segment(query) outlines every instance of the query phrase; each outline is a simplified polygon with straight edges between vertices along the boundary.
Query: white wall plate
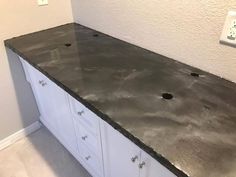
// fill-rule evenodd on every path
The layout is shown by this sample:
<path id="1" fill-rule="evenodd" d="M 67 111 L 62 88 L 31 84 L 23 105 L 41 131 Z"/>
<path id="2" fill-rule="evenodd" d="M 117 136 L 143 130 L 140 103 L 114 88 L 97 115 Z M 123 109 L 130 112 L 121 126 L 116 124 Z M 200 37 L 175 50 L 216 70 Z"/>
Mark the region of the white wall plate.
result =
<path id="1" fill-rule="evenodd" d="M 220 43 L 235 47 L 236 47 L 236 10 L 234 11 L 229 11 L 225 21 L 224 27 L 222 33 L 220 40 Z"/>
<path id="2" fill-rule="evenodd" d="M 41 6 L 48 5 L 48 0 L 36 0 L 38 1 L 38 5 Z"/>

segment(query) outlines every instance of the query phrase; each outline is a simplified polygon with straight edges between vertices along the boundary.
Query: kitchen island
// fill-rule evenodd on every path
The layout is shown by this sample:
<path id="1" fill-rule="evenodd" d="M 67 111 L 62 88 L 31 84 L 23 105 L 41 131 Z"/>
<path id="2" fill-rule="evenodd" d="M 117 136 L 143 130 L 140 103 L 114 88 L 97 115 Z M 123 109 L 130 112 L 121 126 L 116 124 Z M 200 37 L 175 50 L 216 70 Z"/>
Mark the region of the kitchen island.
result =
<path id="1" fill-rule="evenodd" d="M 112 127 L 177 176 L 204 177 L 236 177 L 236 84 L 163 56 L 106 35 L 78 24 L 72 23 L 46 30 L 6 40 L 5 45 L 17 54 L 26 62 L 42 73 L 54 83 L 65 91 L 74 99 L 78 101 Z"/>

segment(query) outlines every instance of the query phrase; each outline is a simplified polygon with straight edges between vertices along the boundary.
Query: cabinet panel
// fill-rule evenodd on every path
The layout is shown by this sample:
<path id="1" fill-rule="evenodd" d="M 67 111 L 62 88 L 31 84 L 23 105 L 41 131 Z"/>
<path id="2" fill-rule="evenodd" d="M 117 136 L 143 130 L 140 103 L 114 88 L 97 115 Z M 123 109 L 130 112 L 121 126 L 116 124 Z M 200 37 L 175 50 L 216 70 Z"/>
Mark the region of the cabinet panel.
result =
<path id="1" fill-rule="evenodd" d="M 31 81 L 28 69 L 27 70 L 27 65 L 28 65 L 26 61 L 25 61 L 20 57 L 19 56 L 20 61 L 22 64 L 23 69 L 25 74 L 26 79 L 30 84 Z"/>
<path id="2" fill-rule="evenodd" d="M 54 96 L 56 101 L 55 106 L 55 115 L 57 119 L 57 126 L 58 124 L 57 131 L 58 131 L 60 136 L 67 145 L 74 151 L 72 152 L 76 152 L 78 151 L 76 137 L 73 121 L 69 106 L 67 93 L 56 85 L 57 84 L 52 83 L 52 87 L 54 91 Z"/>
<path id="3" fill-rule="evenodd" d="M 139 169 L 138 165 L 140 161 L 140 149 L 117 131 L 109 125 L 103 121 L 102 126 L 102 141 L 104 160 L 105 176 L 108 177 L 139 177 Z"/>
<path id="4" fill-rule="evenodd" d="M 141 160 L 140 164 L 142 164 L 140 170 L 140 177 L 178 177 L 175 175 L 162 165 L 157 161 L 151 157 L 151 156 L 146 153 L 142 151 L 141 154 Z"/>
<path id="5" fill-rule="evenodd" d="M 77 147 L 75 131 L 73 123 L 72 116 L 70 111 L 68 98 L 67 93 L 51 81 L 45 76 L 37 70 L 31 66 L 27 64 L 27 69 L 30 76 L 31 83 L 41 116 L 41 119 L 55 136 L 61 141 L 61 143 L 70 148 L 69 150 L 76 154 L 77 151 Z"/>
<path id="6" fill-rule="evenodd" d="M 31 85 L 33 89 L 41 116 L 42 119 L 46 119 L 45 120 L 50 126 L 51 127 L 55 129 L 58 127 L 57 123 L 57 119 L 55 115 L 56 111 L 55 106 L 55 100 L 53 97 L 53 88 L 50 87 L 52 87 L 50 83 L 49 85 L 49 80 L 42 74 L 31 66 L 29 64 L 27 68 L 28 69 L 28 73 L 30 74 L 31 81 Z"/>

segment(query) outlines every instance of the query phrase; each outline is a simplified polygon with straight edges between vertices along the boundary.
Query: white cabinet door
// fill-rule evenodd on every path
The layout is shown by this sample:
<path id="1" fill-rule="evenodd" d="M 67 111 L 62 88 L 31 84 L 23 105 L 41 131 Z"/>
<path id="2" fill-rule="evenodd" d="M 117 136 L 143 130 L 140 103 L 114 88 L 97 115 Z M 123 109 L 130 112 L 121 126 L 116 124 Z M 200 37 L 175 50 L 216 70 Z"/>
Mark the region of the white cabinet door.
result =
<path id="1" fill-rule="evenodd" d="M 104 160 L 105 176 L 108 177 L 139 177 L 139 169 L 138 165 L 140 161 L 140 149 L 134 144 L 105 122 L 101 121 L 102 127 L 102 141 Z"/>
<path id="2" fill-rule="evenodd" d="M 31 85 L 33 89 L 34 95 L 35 95 L 39 110 L 41 115 L 41 120 L 42 118 L 44 122 L 45 121 L 54 129 L 56 129 L 58 127 L 57 122 L 57 117 L 55 116 L 57 109 L 56 111 L 55 105 L 56 101 L 56 97 L 54 97 L 54 92 L 52 86 L 49 81 L 45 76 L 31 66 L 29 64 L 27 67 L 31 80 Z"/>
<path id="3" fill-rule="evenodd" d="M 162 165 L 156 160 L 151 157 L 151 156 L 146 153 L 142 151 L 141 153 L 140 172 L 140 177 L 176 177 L 176 175 L 175 175 Z"/>
<path id="4" fill-rule="evenodd" d="M 67 93 L 58 86 L 51 81 L 45 76 L 37 70 L 31 66 L 27 65 L 28 72 L 31 79 L 31 83 L 41 116 L 41 120 L 50 130 L 61 142 L 65 146 L 73 153 L 77 153 L 77 147 L 75 131 L 72 117 L 69 106 L 69 103 Z"/>
<path id="5" fill-rule="evenodd" d="M 73 153 L 77 153 L 78 148 L 77 147 L 77 141 L 75 131 L 74 124 L 71 112 L 70 111 L 68 97 L 67 93 L 55 84 L 52 81 L 51 83 L 51 88 L 53 89 L 53 93 L 52 97 L 54 97 L 55 103 L 54 101 L 55 110 L 56 111 L 54 111 L 57 122 L 57 126 L 58 126 L 56 130 L 61 139 L 63 144 Z"/>

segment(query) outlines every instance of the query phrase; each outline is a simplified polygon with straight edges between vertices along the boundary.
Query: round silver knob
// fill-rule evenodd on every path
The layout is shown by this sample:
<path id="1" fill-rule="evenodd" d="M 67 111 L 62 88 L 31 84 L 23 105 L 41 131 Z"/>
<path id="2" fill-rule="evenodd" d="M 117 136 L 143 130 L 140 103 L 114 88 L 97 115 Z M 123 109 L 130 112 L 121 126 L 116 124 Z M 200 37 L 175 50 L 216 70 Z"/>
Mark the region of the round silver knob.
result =
<path id="1" fill-rule="evenodd" d="M 41 84 L 43 87 L 47 85 L 47 84 L 48 83 L 44 82 Z"/>
<path id="2" fill-rule="evenodd" d="M 87 136 L 83 136 L 82 139 L 85 140 L 89 137 L 86 135 Z"/>
<path id="3" fill-rule="evenodd" d="M 137 155 L 133 157 L 132 156 L 131 161 L 134 163 L 137 159 L 138 161 L 138 156 Z"/>
<path id="4" fill-rule="evenodd" d="M 139 164 L 139 168 L 142 169 L 143 167 L 144 165 L 145 167 L 145 162 L 143 162 Z"/>
<path id="5" fill-rule="evenodd" d="M 90 156 L 85 157 L 86 160 L 88 160 L 92 157 Z"/>
<path id="6" fill-rule="evenodd" d="M 39 84 L 42 84 L 44 81 L 43 80 L 39 80 Z"/>
<path id="7" fill-rule="evenodd" d="M 76 113 L 81 116 L 83 113 L 84 115 L 84 110 L 80 111 Z"/>

